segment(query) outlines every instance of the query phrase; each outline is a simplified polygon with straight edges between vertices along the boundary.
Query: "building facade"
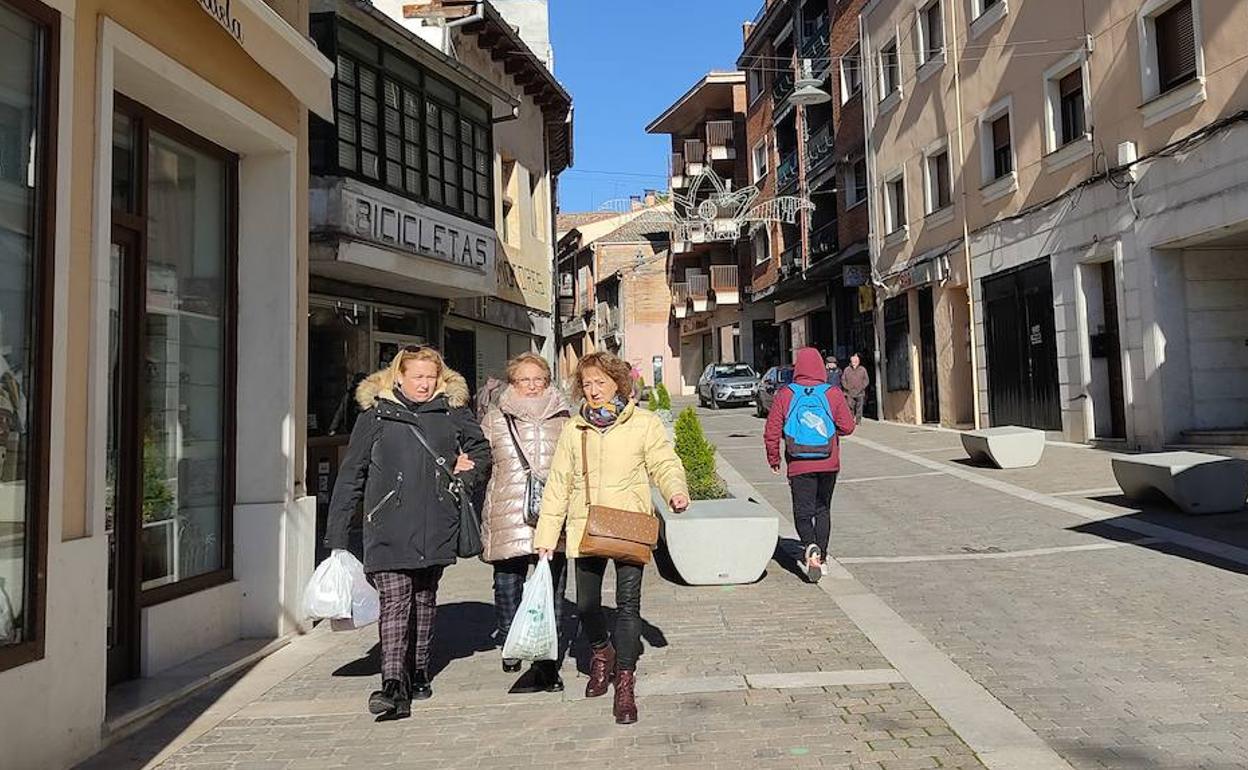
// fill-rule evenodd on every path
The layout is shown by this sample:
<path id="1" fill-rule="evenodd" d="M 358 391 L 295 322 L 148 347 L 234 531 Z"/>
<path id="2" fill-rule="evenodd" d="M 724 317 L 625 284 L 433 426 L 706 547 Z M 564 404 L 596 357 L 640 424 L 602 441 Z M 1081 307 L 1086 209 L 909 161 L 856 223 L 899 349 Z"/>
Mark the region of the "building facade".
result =
<path id="1" fill-rule="evenodd" d="M 895 29 L 939 29 L 949 47 L 949 62 L 932 66 L 926 81 L 947 78 L 938 94 L 922 95 L 913 64 L 936 46 L 900 36 L 898 114 L 909 115 L 929 100 L 950 130 L 947 180 L 919 186 L 928 198 L 945 183 L 953 193 L 954 222 L 964 219 L 965 277 L 956 275 L 958 259 L 950 260 L 951 278 L 936 277 L 942 288 L 966 281 L 974 307 L 974 409 L 979 424 L 1024 424 L 1052 431 L 1070 439 L 1149 448 L 1182 445 L 1219 449 L 1244 444 L 1248 413 L 1245 266 L 1243 233 L 1248 217 L 1239 181 L 1248 152 L 1243 124 L 1245 66 L 1236 45 L 1245 28 L 1241 5 L 1229 0 L 1124 0 L 1088 7 L 1086 16 L 1077 3 L 1042 6 L 997 2 L 972 3 L 970 20 L 957 3 L 877 3 L 864 18 L 864 40 L 875 66 L 892 62 L 887 17 Z M 930 180 L 934 153 L 919 155 L 917 139 L 909 144 L 906 178 Z M 874 191 L 888 205 L 890 173 L 881 162 Z M 896 169 L 908 150 L 881 142 L 880 157 L 890 153 Z M 923 201 L 910 183 L 906 193 L 912 207 Z M 937 347 L 959 346 L 958 337 L 940 339 Z M 889 309 L 882 311 L 886 337 Z"/>
<path id="2" fill-rule="evenodd" d="M 244 638 L 274 639 L 297 630 L 299 594 L 312 566 L 313 508 L 301 485 L 302 316 L 306 311 L 308 109 L 331 118 L 330 64 L 306 37 L 308 6 L 300 1 L 166 2 L 158 13 L 137 0 L 4 0 L 0 5 L 5 85 L 0 122 L 0 240 L 0 713 L 0 765 L 18 768 L 68 767 L 136 718 L 135 680 L 161 676 L 189 659 Z"/>
<path id="3" fill-rule="evenodd" d="M 791 225 L 780 224 L 754 232 L 749 245 L 753 304 L 765 301 L 773 306 L 772 316 L 751 322 L 751 345 L 761 366 L 790 361 L 797 347 L 814 346 L 843 360 L 857 352 L 869 366 L 874 358 L 873 307 L 875 286 L 870 279 L 868 200 L 865 191 L 865 153 L 862 110 L 862 79 L 858 66 L 858 18 L 863 2 L 773 0 L 765 4 L 754 21 L 745 26 L 745 43 L 738 64 L 747 76 L 746 128 L 748 152 L 747 178 L 767 197 L 795 195 L 813 202 L 813 209 Z M 819 104 L 795 104 L 792 98 L 798 79 L 811 80 L 831 99 Z M 866 410 L 874 414 L 874 398 Z"/>
<path id="4" fill-rule="evenodd" d="M 360 378 L 387 364 L 404 345 L 435 344 L 474 391 L 490 377 L 503 377 L 507 359 L 528 350 L 554 358 L 553 193 L 555 176 L 571 161 L 570 99 L 547 67 L 490 3 L 476 3 L 470 16 L 452 20 L 407 16 L 404 5 L 316 0 L 311 27 L 319 47 L 335 59 L 335 122 L 315 121 L 312 127 L 312 228 L 309 330 L 308 485 L 318 497 L 318 532 L 323 530 L 329 496 L 357 411 L 353 391 Z"/>
<path id="5" fill-rule="evenodd" d="M 668 380 L 670 391 L 691 396 L 705 367 L 718 362 L 755 361 L 750 333 L 754 320 L 770 321 L 770 306 L 759 306 L 763 314 L 747 313 L 743 305 L 743 270 L 750 266 L 746 240 L 736 238 L 722 239 L 708 226 L 674 232 L 670 244 L 669 286 L 664 288 L 671 298 L 670 332 L 663 337 L 680 341 L 673 346 L 679 361 L 679 380 Z M 717 183 L 729 192 L 748 187 L 748 161 L 744 143 L 746 95 L 745 76 L 742 72 L 710 72 L 646 127 L 648 133 L 668 135 L 672 146 L 669 181 L 672 199 L 684 198 L 683 210 L 690 211 L 718 195 Z"/>

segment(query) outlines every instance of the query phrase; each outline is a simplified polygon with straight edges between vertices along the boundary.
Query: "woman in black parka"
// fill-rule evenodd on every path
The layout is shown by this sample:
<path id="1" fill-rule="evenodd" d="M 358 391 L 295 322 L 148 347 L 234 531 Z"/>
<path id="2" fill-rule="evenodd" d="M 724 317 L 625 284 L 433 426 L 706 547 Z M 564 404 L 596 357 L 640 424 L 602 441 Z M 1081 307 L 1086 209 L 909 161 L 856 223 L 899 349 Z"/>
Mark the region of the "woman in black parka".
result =
<path id="1" fill-rule="evenodd" d="M 435 618 L 437 585 L 445 566 L 455 563 L 460 516 L 445 469 L 452 468 L 469 489 L 487 474 L 492 452 L 471 410 L 467 385 L 462 376 L 447 368 L 439 352 L 429 347 L 407 347 L 396 356 L 389 367 L 370 376 L 357 388 L 356 396 L 361 408 L 336 482 L 328 514 L 326 546 L 332 549 L 347 549 L 349 523 L 362 498 L 364 505 L 364 569 L 380 594 L 379 630 L 382 655 L 382 688 L 370 695 L 369 712 L 393 718 L 409 716 L 411 698 L 424 699 L 432 695 L 427 668 Z M 440 468 L 416 435 L 417 430 L 445 464 Z"/>

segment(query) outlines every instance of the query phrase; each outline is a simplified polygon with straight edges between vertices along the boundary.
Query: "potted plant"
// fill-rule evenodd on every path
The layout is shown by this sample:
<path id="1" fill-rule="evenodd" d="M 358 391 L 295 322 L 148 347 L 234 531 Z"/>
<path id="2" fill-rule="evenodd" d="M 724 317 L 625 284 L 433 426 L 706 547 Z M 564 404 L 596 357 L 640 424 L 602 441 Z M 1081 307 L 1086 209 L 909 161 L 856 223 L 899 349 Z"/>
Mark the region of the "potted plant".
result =
<path id="1" fill-rule="evenodd" d="M 707 440 L 696 411 L 690 407 L 681 412 L 673 428 L 675 449 L 685 469 L 691 500 L 691 506 L 682 514 L 672 514 L 658 489 L 652 491 L 652 502 L 662 521 L 662 538 L 672 565 L 686 583 L 693 585 L 745 584 L 755 581 L 762 575 L 774 552 L 780 517 L 770 505 L 758 502 L 761 498 L 746 481 L 728 467 L 721 477 L 717 464 L 715 447 Z"/>

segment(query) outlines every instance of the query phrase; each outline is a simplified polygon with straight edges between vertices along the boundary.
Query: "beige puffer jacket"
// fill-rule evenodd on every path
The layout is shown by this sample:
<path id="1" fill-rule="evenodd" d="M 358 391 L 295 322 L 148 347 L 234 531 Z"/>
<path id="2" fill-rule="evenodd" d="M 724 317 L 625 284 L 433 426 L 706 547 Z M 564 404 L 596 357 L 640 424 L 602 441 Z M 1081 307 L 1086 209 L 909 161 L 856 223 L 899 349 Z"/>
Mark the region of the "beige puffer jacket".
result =
<path id="1" fill-rule="evenodd" d="M 503 393 L 498 404 L 489 408 L 482 424 L 483 431 L 492 448 L 492 472 L 487 487 L 482 516 L 483 559 L 488 562 L 495 562 L 535 553 L 532 542 L 534 529 L 524 522 L 524 513 L 527 479 L 507 425 L 506 415 L 512 415 L 525 457 L 538 477 L 544 479 L 548 476 L 558 440 L 569 415 L 570 407 L 565 397 L 556 389 L 548 388 L 540 397 L 522 398 L 509 386 Z"/>

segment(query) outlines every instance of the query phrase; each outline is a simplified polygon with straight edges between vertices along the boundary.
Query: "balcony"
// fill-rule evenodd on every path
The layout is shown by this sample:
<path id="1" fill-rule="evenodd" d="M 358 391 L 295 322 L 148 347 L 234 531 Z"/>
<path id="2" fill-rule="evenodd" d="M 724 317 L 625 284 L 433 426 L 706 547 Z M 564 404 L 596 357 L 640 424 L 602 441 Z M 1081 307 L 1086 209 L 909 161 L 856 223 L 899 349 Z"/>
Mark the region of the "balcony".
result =
<path id="1" fill-rule="evenodd" d="M 772 92 L 773 100 L 776 104 L 774 109 L 778 112 L 782 102 L 787 103 L 788 96 L 794 91 L 795 78 L 794 74 L 786 70 L 776 74 L 773 80 Z"/>
<path id="2" fill-rule="evenodd" d="M 780 274 L 782 278 L 789 278 L 801 270 L 799 250 L 800 246 L 796 244 L 782 251 L 780 258 Z"/>
<path id="3" fill-rule="evenodd" d="M 830 54 L 829 21 L 826 12 L 815 19 L 804 23 L 800 57 L 815 60 L 823 59 L 825 62 L 812 62 L 813 68 L 818 69 L 825 64 Z"/>
<path id="4" fill-rule="evenodd" d="M 783 156 L 777 170 L 777 188 L 784 189 L 792 186 L 797 183 L 798 171 L 798 154 L 795 148 Z"/>
<path id="5" fill-rule="evenodd" d="M 717 305 L 733 305 L 738 304 L 740 300 L 739 273 L 737 265 L 712 265 L 710 269 L 710 284 Z"/>
<path id="6" fill-rule="evenodd" d="M 684 155 L 680 153 L 674 153 L 671 155 L 669 172 L 670 184 L 672 190 L 684 189 L 687 185 L 685 175 L 685 162 Z"/>
<path id="7" fill-rule="evenodd" d="M 599 337 L 620 337 L 622 329 L 620 308 L 604 302 L 598 304 L 595 316 Z"/>
<path id="8" fill-rule="evenodd" d="M 672 283 L 672 301 L 674 314 L 677 319 L 682 319 L 686 318 L 688 314 L 689 292 L 688 282 Z"/>
<path id="9" fill-rule="evenodd" d="M 734 160 L 736 157 L 734 141 L 734 124 L 732 120 L 707 121 L 706 127 L 708 151 L 711 161 L 728 160 Z"/>
<path id="10" fill-rule="evenodd" d="M 584 316 L 577 316 L 563 321 L 561 325 L 561 335 L 564 339 L 583 334 L 587 331 L 587 324 Z"/>
<path id="11" fill-rule="evenodd" d="M 806 147 L 808 170 L 808 179 L 818 172 L 824 169 L 834 158 L 834 138 L 830 122 L 825 122 L 811 137 L 808 141 Z"/>
<path id="12" fill-rule="evenodd" d="M 685 170 L 687 175 L 692 176 L 696 176 L 702 173 L 705 167 L 706 153 L 706 148 L 703 141 L 695 139 L 687 139 L 684 143 L 684 148 Z"/>
<path id="13" fill-rule="evenodd" d="M 689 295 L 694 313 L 707 312 L 710 308 L 710 278 L 707 274 L 698 272 L 687 272 L 687 279 Z"/>
<path id="14" fill-rule="evenodd" d="M 835 218 L 819 227 L 812 232 L 809 239 L 809 254 L 811 263 L 824 259 L 839 251 L 838 228 L 838 222 Z"/>

